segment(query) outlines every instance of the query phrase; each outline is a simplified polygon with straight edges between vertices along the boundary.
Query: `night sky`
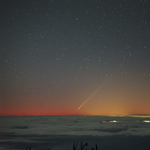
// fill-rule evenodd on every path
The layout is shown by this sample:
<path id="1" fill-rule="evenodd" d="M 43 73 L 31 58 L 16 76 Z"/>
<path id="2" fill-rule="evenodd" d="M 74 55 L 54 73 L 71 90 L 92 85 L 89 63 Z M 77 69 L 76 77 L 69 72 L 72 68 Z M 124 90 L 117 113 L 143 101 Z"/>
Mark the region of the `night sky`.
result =
<path id="1" fill-rule="evenodd" d="M 146 0 L 0 0 L 0 7 L 0 71 L 1 88 L 0 107 L 0 115 L 81 115 L 79 114 L 98 115 L 131 114 L 150 114 L 150 1 Z"/>

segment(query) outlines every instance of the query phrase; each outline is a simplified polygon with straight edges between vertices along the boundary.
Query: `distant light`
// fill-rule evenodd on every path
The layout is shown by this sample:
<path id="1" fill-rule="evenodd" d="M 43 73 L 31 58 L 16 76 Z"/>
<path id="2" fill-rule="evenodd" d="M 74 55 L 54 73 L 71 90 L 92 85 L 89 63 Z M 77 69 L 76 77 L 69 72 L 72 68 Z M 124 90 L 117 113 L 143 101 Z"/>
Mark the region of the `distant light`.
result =
<path id="1" fill-rule="evenodd" d="M 150 120 L 145 120 L 142 122 L 150 123 Z"/>
<path id="2" fill-rule="evenodd" d="M 107 121 L 103 121 L 103 123 L 107 123 Z"/>
<path id="3" fill-rule="evenodd" d="M 109 122 L 111 123 L 115 123 L 119 121 L 114 120 L 112 121 Z"/>
<path id="4" fill-rule="evenodd" d="M 103 121 L 103 123 L 115 123 L 120 121 L 113 120 L 111 121 Z"/>

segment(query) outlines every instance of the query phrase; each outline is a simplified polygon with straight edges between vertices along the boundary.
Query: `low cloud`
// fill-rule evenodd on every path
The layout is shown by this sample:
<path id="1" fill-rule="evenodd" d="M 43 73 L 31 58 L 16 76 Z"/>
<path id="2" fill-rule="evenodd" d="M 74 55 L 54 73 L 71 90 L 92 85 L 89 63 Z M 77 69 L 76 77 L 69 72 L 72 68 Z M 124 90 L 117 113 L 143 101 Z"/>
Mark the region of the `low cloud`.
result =
<path id="1" fill-rule="evenodd" d="M 98 149 L 109 150 L 109 148 L 118 150 L 128 149 L 130 145 L 137 150 L 146 145 L 150 147 L 150 142 L 149 144 L 150 136 L 150 123 L 142 122 L 146 118 L 136 117 L 132 117 L 126 116 L 128 117 L 93 116 L 59 116 L 47 117 L 49 116 L 44 117 L 12 117 L 0 118 L 2 123 L 0 126 L 1 131 L 0 132 L 1 137 L 0 138 L 0 146 L 6 148 L 6 146 L 11 147 L 7 149 L 24 149 L 28 146 L 32 146 L 36 150 L 44 148 L 45 150 L 51 148 L 55 150 L 72 149 L 73 142 L 81 141 L 85 142 L 89 142 L 89 146 L 94 147 L 94 144 L 97 143 L 99 147 Z M 111 120 L 116 120 L 116 122 L 111 122 Z M 108 121 L 105 123 L 102 121 Z M 135 145 L 139 145 L 139 147 Z"/>
<path id="2" fill-rule="evenodd" d="M 15 127 L 11 127 L 11 129 L 28 129 L 28 126 L 13 126 Z"/>

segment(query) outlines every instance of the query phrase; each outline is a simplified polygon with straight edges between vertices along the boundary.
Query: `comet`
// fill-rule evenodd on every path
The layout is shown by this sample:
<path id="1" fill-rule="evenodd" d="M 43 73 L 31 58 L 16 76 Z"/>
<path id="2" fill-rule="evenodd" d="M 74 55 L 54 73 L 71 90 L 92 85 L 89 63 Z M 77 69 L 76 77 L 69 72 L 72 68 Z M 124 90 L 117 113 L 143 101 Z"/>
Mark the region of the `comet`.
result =
<path id="1" fill-rule="evenodd" d="M 105 82 L 99 87 L 86 99 L 78 108 L 78 110 L 90 100 L 91 100 L 92 97 L 95 96 L 100 89 L 103 88 L 103 87 L 105 84 L 108 80 L 106 80 L 106 82 Z"/>
<path id="2" fill-rule="evenodd" d="M 86 103 L 100 90 L 100 88 L 99 88 L 91 94 L 82 104 L 78 107 L 78 110 Z"/>

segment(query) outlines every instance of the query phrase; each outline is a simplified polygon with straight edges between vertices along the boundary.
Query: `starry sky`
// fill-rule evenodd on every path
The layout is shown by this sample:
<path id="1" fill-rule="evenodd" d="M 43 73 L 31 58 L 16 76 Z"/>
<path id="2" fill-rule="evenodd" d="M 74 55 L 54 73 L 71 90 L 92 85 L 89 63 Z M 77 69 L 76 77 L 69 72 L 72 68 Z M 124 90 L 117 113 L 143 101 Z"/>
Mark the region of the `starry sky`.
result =
<path id="1" fill-rule="evenodd" d="M 0 115 L 81 115 L 85 114 L 92 115 L 136 114 L 150 114 L 150 21 L 150 2 L 146 0 L 0 0 L 0 66 L 1 70 L 0 77 L 1 82 Z"/>

